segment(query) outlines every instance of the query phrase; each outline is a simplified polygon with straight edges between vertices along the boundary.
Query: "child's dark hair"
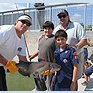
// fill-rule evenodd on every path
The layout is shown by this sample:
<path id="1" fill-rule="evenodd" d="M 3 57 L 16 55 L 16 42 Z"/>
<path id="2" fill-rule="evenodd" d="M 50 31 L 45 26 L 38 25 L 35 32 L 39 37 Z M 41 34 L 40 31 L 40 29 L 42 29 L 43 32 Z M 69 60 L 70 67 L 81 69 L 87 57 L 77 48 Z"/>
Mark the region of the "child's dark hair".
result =
<path id="1" fill-rule="evenodd" d="M 66 31 L 62 30 L 58 30 L 55 34 L 55 39 L 57 39 L 59 37 L 63 37 L 67 39 L 67 35 Z"/>
<path id="2" fill-rule="evenodd" d="M 43 25 L 43 29 L 47 27 L 54 29 L 54 24 L 50 21 L 46 21 Z"/>

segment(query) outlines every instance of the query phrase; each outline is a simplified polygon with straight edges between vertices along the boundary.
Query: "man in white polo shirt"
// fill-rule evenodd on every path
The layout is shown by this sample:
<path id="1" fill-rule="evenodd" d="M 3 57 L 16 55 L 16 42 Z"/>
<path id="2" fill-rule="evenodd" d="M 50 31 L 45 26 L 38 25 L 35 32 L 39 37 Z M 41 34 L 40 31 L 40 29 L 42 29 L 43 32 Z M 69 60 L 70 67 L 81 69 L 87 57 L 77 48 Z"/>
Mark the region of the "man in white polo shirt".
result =
<path id="1" fill-rule="evenodd" d="M 67 42 L 68 44 L 75 47 L 77 51 L 79 58 L 79 66 L 78 75 L 78 79 L 82 76 L 83 70 L 83 66 L 84 58 L 83 51 L 82 47 L 87 44 L 87 40 L 86 33 L 83 28 L 79 23 L 70 21 L 69 13 L 66 11 L 68 10 L 62 9 L 60 13 L 57 14 L 59 15 L 57 15 L 59 19 L 60 23 L 54 30 L 53 33 L 54 34 L 60 29 L 61 29 L 67 32 L 68 37 Z M 76 88 L 78 88 L 77 86 Z"/>
<path id="2" fill-rule="evenodd" d="M 18 69 L 15 64 L 17 63 L 13 61 L 11 61 L 17 54 L 19 58 L 19 60 L 23 61 L 27 61 L 26 57 L 26 53 L 25 48 L 26 48 L 23 36 L 23 33 L 26 32 L 31 25 L 32 24 L 32 20 L 30 16 L 26 14 L 24 14 L 20 16 L 16 21 L 15 25 L 4 25 L 0 26 L 0 91 L 7 91 L 6 80 L 4 66 L 11 72 L 9 73 L 16 73 L 14 72 L 18 71 Z"/>

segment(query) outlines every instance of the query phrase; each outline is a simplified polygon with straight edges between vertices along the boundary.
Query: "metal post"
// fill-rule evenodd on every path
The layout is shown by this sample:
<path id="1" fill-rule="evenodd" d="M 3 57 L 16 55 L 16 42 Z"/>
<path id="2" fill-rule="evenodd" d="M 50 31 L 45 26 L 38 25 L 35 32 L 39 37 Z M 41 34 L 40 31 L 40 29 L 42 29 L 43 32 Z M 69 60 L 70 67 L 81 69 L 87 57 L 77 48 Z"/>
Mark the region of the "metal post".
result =
<path id="1" fill-rule="evenodd" d="M 4 23 L 4 17 L 3 19 L 4 15 L 2 12 L 1 21 L 1 25 L 5 24 Z"/>
<path id="2" fill-rule="evenodd" d="M 92 6 L 92 12 L 91 10 L 92 14 L 91 12 L 92 16 L 92 32 L 93 30 L 93 8 Z"/>
<path id="3" fill-rule="evenodd" d="M 13 13 L 12 11 L 11 20 L 11 24 L 13 24 Z"/>
<path id="4" fill-rule="evenodd" d="M 84 10 L 84 30 L 86 30 L 86 11 L 87 5 L 85 5 Z"/>
<path id="5" fill-rule="evenodd" d="M 52 7 L 50 7 L 51 9 L 51 16 L 50 14 L 51 18 L 50 20 L 52 21 Z"/>
<path id="6" fill-rule="evenodd" d="M 30 8 L 30 3 L 27 3 L 27 8 Z M 30 10 L 27 10 L 28 13 L 30 13 Z"/>

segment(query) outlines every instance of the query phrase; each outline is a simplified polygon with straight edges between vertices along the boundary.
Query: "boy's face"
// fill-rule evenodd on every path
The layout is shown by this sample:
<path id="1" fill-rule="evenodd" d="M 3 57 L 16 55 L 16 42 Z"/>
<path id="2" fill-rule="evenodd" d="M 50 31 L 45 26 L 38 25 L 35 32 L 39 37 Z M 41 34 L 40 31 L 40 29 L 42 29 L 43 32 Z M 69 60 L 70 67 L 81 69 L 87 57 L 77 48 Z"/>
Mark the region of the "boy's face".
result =
<path id="1" fill-rule="evenodd" d="M 44 28 L 45 37 L 46 36 L 48 37 L 52 35 L 53 29 L 48 27 Z"/>
<path id="2" fill-rule="evenodd" d="M 58 37 L 56 40 L 56 41 L 58 45 L 59 46 L 61 47 L 59 48 L 63 48 L 67 45 L 66 44 L 67 39 L 63 37 Z"/>

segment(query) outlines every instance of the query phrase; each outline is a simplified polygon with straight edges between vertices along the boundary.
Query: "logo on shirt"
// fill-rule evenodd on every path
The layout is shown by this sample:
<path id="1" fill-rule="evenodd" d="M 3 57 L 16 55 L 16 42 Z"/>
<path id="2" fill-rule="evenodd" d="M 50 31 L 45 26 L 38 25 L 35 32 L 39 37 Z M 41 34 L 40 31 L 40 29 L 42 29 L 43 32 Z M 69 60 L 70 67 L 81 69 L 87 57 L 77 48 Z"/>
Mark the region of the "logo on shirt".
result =
<path id="1" fill-rule="evenodd" d="M 77 52 L 75 52 L 73 53 L 74 59 L 78 59 L 78 57 Z"/>
<path id="2" fill-rule="evenodd" d="M 67 59 L 63 59 L 63 62 L 66 63 L 67 63 Z"/>
<path id="3" fill-rule="evenodd" d="M 68 51 L 65 51 L 65 53 L 68 53 Z"/>
<path id="4" fill-rule="evenodd" d="M 18 49 L 19 53 L 22 49 L 20 46 Z"/>

